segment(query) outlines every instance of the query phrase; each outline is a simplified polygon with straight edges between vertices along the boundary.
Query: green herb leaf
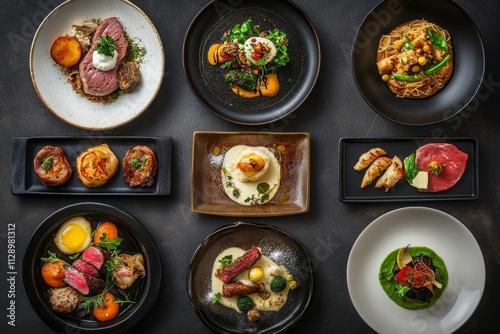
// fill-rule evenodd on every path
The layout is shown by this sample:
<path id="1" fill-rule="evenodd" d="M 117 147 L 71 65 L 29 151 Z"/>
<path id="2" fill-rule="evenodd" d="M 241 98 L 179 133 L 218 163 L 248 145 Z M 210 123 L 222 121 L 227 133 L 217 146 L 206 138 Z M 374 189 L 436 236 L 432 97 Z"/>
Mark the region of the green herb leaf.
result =
<path id="1" fill-rule="evenodd" d="M 220 268 L 230 265 L 232 262 L 233 255 L 227 255 L 218 260 L 221 263 Z"/>
<path id="2" fill-rule="evenodd" d="M 124 300 L 122 299 L 116 298 L 114 302 L 115 303 L 122 305 L 128 303 L 132 304 L 136 303 L 135 301 L 131 300 L 131 294 L 130 294 L 126 292 L 121 289 L 119 289 L 119 293 L 125 298 Z"/>
<path id="3" fill-rule="evenodd" d="M 216 304 L 216 303 L 220 302 L 222 296 L 221 293 L 216 293 L 214 298 L 212 300 L 212 304 Z"/>
<path id="4" fill-rule="evenodd" d="M 270 189 L 270 185 L 267 183 L 259 183 L 257 187 L 257 190 L 259 194 L 266 194 Z"/>
<path id="5" fill-rule="evenodd" d="M 49 257 L 43 257 L 42 256 L 41 261 L 48 262 L 54 262 L 61 261 L 54 252 L 50 251 L 48 251 Z"/>
<path id="6" fill-rule="evenodd" d="M 139 158 L 132 159 L 134 160 L 129 161 L 129 166 L 133 168 L 141 170 L 146 162 L 147 161 L 142 162 Z"/>
<path id="7" fill-rule="evenodd" d="M 52 156 L 48 156 L 50 157 L 45 158 L 42 163 L 41 168 L 46 171 L 50 169 L 53 163 L 53 159 Z"/>
<path id="8" fill-rule="evenodd" d="M 405 178 L 408 183 L 411 183 L 412 181 L 420 171 L 416 163 L 416 155 L 417 154 L 413 153 L 404 159 L 403 166 L 404 168 Z"/>
<path id="9" fill-rule="evenodd" d="M 110 57 L 112 57 L 116 48 L 116 44 L 112 37 L 108 35 L 104 36 L 100 36 L 98 45 L 96 46 L 95 50 L 100 54 Z"/>
<path id="10" fill-rule="evenodd" d="M 427 29 L 427 32 L 429 36 L 429 38 L 433 46 L 437 49 L 446 52 L 448 51 L 448 47 L 446 39 L 442 37 L 439 33 L 431 29 Z"/>

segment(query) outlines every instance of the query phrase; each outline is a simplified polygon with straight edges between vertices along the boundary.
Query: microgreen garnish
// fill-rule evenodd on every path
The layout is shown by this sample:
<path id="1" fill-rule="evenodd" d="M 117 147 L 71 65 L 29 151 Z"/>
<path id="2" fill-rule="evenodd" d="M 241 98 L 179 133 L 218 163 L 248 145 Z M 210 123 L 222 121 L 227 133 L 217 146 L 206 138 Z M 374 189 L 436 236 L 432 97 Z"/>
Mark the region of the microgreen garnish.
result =
<path id="1" fill-rule="evenodd" d="M 63 260 L 59 259 L 55 253 L 49 250 L 48 252 L 49 256 L 50 257 L 41 257 L 41 260 L 45 262 L 54 262 L 61 261 Z"/>
<path id="2" fill-rule="evenodd" d="M 108 35 L 104 36 L 100 36 L 98 45 L 96 46 L 95 50 L 99 53 L 106 56 L 111 57 L 112 57 L 114 52 L 116 49 L 116 43 L 112 37 Z"/>
<path id="3" fill-rule="evenodd" d="M 220 292 L 218 294 L 217 292 L 212 300 L 212 304 L 216 304 L 216 303 L 220 302 L 222 296 Z"/>
<path id="4" fill-rule="evenodd" d="M 221 264 L 220 266 L 221 268 L 229 265 L 233 262 L 232 261 L 233 256 L 231 255 L 227 255 L 218 260 Z"/>

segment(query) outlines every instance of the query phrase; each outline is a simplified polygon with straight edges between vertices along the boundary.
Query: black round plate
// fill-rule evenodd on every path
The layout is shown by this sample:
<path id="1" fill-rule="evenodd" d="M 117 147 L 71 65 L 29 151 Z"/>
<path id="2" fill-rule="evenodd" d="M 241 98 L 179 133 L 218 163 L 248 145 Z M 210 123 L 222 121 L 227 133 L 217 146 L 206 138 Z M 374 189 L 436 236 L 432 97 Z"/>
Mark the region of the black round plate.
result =
<path id="1" fill-rule="evenodd" d="M 483 43 L 477 28 L 472 20 L 464 10 L 452 1 L 420 0 L 402 0 L 396 3 L 390 0 L 386 0 L 374 8 L 367 16 L 361 25 L 355 38 L 352 54 L 352 63 L 355 80 L 359 90 L 366 102 L 379 114 L 389 120 L 400 124 L 413 126 L 434 124 L 455 116 L 471 102 L 480 87 L 485 69 L 485 56 Z M 445 87 L 432 96 L 424 99 L 407 99 L 397 98 L 381 80 L 376 67 L 376 53 L 380 37 L 399 24 L 409 20 L 420 18 L 432 22 L 449 31 L 454 51 L 454 72 L 450 80 Z"/>
<path id="2" fill-rule="evenodd" d="M 192 304 L 201 320 L 211 329 L 219 333 L 281 333 L 293 326 L 304 314 L 311 300 L 313 289 L 313 278 L 312 265 L 306 249 L 292 236 L 280 229 L 271 226 L 239 222 L 222 227 L 207 237 L 194 253 L 187 275 L 188 291 Z M 241 314 L 220 304 L 212 304 L 213 295 L 211 281 L 213 262 L 220 252 L 229 247 L 239 247 L 243 249 L 250 249 L 252 245 L 262 248 L 262 253 L 280 265 L 285 265 L 298 284 L 297 288 L 289 293 L 287 303 L 278 311 L 263 311 L 259 320 L 253 323 L 248 321 L 245 314 Z"/>
<path id="3" fill-rule="evenodd" d="M 159 292 L 161 284 L 161 264 L 158 252 L 150 236 L 138 221 L 126 213 L 112 206 L 96 203 L 78 203 L 63 208 L 55 212 L 44 220 L 34 232 L 27 247 L 22 266 L 23 274 L 23 281 L 27 296 L 33 308 L 39 317 L 49 326 L 58 332 L 67 332 L 76 331 L 80 333 L 93 333 L 99 331 L 107 333 L 121 333 L 133 326 L 146 315 L 154 303 Z M 121 308 L 120 312 L 116 318 L 107 322 L 100 322 L 90 319 L 80 319 L 74 316 L 66 316 L 55 313 L 50 307 L 47 295 L 48 288 L 43 281 L 40 270 L 43 264 L 40 258 L 47 255 L 46 250 L 53 246 L 53 238 L 60 226 L 67 220 L 76 216 L 85 216 L 92 224 L 92 228 L 96 227 L 97 222 L 106 220 L 114 222 L 117 226 L 123 239 L 122 244 L 124 248 L 140 252 L 143 256 L 146 269 L 146 277 L 137 282 L 131 287 L 136 303 Z"/>
<path id="4" fill-rule="evenodd" d="M 319 72 L 320 62 L 320 49 L 318 37 L 314 27 L 305 13 L 291 1 L 281 0 L 268 1 L 264 0 L 240 1 L 234 5 L 216 0 L 207 5 L 199 12 L 190 25 L 185 37 L 183 48 L 183 65 L 186 79 L 192 91 L 199 101 L 211 112 L 228 121 L 235 123 L 249 125 L 256 125 L 269 123 L 285 117 L 299 107 L 309 94 L 315 83 Z M 209 47 L 214 43 L 220 42 L 224 32 L 233 28 L 235 24 L 241 24 L 250 18 L 256 24 L 260 24 L 263 30 L 278 28 L 286 33 L 289 40 L 288 52 L 290 57 L 289 63 L 278 70 L 278 78 L 280 82 L 280 90 L 277 96 L 271 98 L 267 97 L 252 98 L 248 99 L 240 97 L 233 93 L 223 77 L 224 71 L 218 66 L 211 66 L 208 62 L 207 55 Z"/>

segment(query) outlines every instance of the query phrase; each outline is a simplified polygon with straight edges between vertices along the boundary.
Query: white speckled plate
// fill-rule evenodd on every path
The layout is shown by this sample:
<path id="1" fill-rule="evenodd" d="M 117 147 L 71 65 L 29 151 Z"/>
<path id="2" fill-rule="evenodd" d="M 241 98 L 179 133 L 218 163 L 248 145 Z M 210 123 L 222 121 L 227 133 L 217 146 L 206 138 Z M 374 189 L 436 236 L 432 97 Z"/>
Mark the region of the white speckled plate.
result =
<path id="1" fill-rule="evenodd" d="M 164 54 L 161 39 L 155 27 L 145 13 L 132 3 L 121 0 L 74 0 L 64 2 L 53 10 L 41 23 L 35 35 L 30 52 L 30 70 L 33 83 L 38 95 L 47 108 L 60 119 L 76 127 L 92 130 L 101 130 L 114 128 L 124 125 L 137 117 L 147 109 L 159 91 L 162 82 L 164 71 Z M 74 92 L 68 83 L 61 67 L 54 62 L 50 54 L 50 48 L 55 39 L 70 32 L 73 24 L 78 24 L 89 19 L 104 19 L 110 17 L 118 17 L 125 31 L 132 39 L 136 39 L 145 47 L 147 52 L 141 65 L 141 81 L 134 90 L 119 97 L 116 101 L 109 103 L 100 103 L 92 102 Z"/>
<path id="2" fill-rule="evenodd" d="M 471 232 L 458 220 L 449 214 L 435 209 L 423 207 L 406 207 L 383 214 L 366 227 L 354 244 L 350 253 L 347 265 L 347 283 L 350 296 L 355 308 L 363 320 L 378 333 L 439 334 L 446 334 L 454 332 L 464 324 L 474 312 L 480 301 L 484 291 L 486 274 L 484 260 L 480 247 Z M 440 299 L 431 307 L 421 310 L 410 310 L 402 308 L 392 301 L 385 293 L 378 278 L 381 263 L 389 253 L 408 244 L 412 246 L 424 246 L 433 250 L 444 260 L 449 276 L 448 285 Z"/>

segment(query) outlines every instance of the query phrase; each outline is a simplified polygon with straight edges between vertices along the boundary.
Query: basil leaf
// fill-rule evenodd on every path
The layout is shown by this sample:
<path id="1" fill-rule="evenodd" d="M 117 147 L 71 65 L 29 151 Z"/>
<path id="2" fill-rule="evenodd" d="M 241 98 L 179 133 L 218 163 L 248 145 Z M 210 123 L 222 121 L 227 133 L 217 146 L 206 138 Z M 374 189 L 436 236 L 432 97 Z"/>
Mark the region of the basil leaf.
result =
<path id="1" fill-rule="evenodd" d="M 406 182 L 411 183 L 418 173 L 420 171 L 415 161 L 416 155 L 417 154 L 413 153 L 404 159 L 403 166 Z"/>
<path id="2" fill-rule="evenodd" d="M 433 46 L 437 49 L 446 52 L 448 51 L 448 47 L 446 39 L 445 39 L 438 33 L 431 29 L 427 29 L 427 32 L 429 36 L 429 38 Z"/>

